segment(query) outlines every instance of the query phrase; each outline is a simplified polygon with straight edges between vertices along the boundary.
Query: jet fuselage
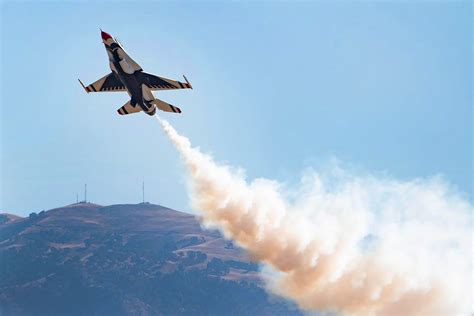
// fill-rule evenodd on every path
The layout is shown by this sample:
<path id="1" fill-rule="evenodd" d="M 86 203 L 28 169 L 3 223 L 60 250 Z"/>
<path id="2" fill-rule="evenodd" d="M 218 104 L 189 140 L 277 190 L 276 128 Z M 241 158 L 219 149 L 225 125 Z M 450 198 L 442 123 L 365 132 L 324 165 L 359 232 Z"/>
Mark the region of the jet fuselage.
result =
<path id="1" fill-rule="evenodd" d="M 154 98 L 151 91 L 145 83 L 146 77 L 142 75 L 142 68 L 137 64 L 128 56 L 120 45 L 111 36 L 102 31 L 102 38 L 109 57 L 109 61 L 111 70 L 118 78 L 122 82 L 131 98 L 131 106 L 140 106 L 144 112 L 150 115 L 155 115 L 156 109 L 154 105 L 150 103 Z"/>

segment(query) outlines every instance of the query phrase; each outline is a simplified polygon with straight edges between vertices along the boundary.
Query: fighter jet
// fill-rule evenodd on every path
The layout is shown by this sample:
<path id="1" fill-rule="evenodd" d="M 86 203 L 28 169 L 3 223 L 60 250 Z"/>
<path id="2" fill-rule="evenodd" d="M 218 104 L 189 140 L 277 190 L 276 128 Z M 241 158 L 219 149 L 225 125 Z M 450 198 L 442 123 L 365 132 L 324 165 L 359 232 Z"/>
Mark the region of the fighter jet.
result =
<path id="1" fill-rule="evenodd" d="M 179 108 L 161 100 L 155 98 L 152 91 L 161 90 L 184 89 L 192 89 L 192 86 L 183 74 L 185 82 L 181 82 L 161 77 L 146 73 L 125 51 L 119 42 L 107 33 L 101 30 L 101 36 L 108 55 L 110 68 L 112 72 L 91 84 L 86 86 L 79 80 L 80 83 L 87 93 L 94 92 L 113 92 L 126 91 L 131 98 L 128 102 L 116 111 L 121 115 L 125 115 L 135 113 L 142 111 L 151 116 L 156 113 L 156 108 L 167 112 L 182 113 Z"/>

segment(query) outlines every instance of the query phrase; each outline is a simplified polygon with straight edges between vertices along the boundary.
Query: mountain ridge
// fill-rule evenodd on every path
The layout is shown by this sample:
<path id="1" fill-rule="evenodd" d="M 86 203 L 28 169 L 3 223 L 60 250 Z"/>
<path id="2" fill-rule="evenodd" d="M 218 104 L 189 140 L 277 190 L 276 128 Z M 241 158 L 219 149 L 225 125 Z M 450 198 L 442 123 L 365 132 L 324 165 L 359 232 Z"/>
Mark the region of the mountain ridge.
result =
<path id="1" fill-rule="evenodd" d="M 22 218 L 0 215 L 9 219 L 0 223 L 0 314 L 5 315 L 212 315 L 241 315 L 245 314 L 274 315 L 302 314 L 295 306 L 266 292 L 256 263 L 252 262 L 243 251 L 216 231 L 203 229 L 196 216 L 154 204 L 121 204 L 105 206 L 89 203 L 75 203 Z"/>

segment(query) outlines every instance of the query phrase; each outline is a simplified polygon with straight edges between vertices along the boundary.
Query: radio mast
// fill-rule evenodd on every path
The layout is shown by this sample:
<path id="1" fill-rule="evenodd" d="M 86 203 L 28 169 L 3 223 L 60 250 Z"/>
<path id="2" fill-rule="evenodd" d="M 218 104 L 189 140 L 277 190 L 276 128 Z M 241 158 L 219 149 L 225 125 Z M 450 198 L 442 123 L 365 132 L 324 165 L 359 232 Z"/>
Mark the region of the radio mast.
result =
<path id="1" fill-rule="evenodd" d="M 144 205 L 145 201 L 145 183 L 143 180 L 142 185 L 142 202 Z"/>

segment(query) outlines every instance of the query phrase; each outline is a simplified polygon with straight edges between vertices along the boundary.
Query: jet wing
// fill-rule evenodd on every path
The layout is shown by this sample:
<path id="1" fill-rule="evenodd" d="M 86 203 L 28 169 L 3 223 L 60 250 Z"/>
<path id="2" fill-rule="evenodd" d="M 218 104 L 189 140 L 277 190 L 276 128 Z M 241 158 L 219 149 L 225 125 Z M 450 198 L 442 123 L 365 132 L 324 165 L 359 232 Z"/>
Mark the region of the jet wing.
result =
<path id="1" fill-rule="evenodd" d="M 144 76 L 143 81 L 151 90 L 161 90 L 184 89 L 192 89 L 192 86 L 187 79 L 183 76 L 186 82 L 185 83 L 166 78 L 157 76 L 143 72 L 140 74 Z"/>
<path id="2" fill-rule="evenodd" d="M 111 73 L 101 78 L 88 86 L 84 86 L 84 85 L 79 79 L 79 81 L 87 93 L 92 92 L 108 92 L 127 91 L 125 87 L 121 81 L 112 73 Z"/>

